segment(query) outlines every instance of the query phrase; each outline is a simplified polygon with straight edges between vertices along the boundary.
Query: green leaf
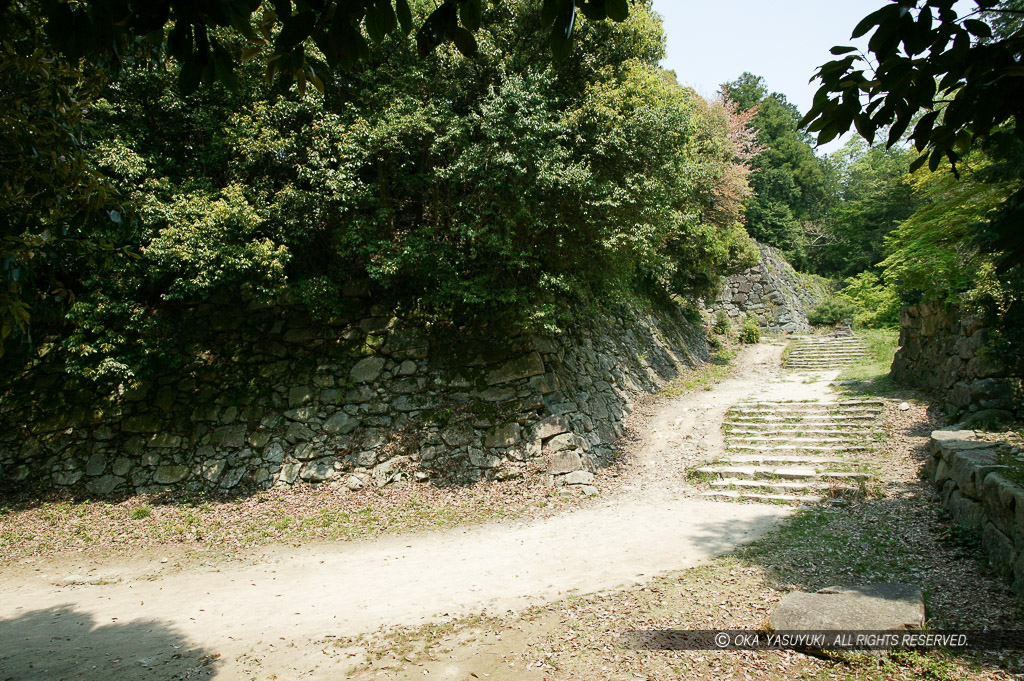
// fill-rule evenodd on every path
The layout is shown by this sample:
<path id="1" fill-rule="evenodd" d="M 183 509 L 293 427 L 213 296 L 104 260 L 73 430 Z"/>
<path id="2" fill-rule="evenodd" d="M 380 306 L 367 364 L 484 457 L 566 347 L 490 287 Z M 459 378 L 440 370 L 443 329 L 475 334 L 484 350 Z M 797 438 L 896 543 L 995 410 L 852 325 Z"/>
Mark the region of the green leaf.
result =
<path id="1" fill-rule="evenodd" d="M 482 5 L 481 0 L 464 0 L 459 10 L 460 19 L 463 26 L 470 31 L 476 31 L 480 29 L 482 18 Z"/>
<path id="2" fill-rule="evenodd" d="M 856 52 L 858 48 L 850 46 L 835 46 L 830 49 L 831 54 L 838 56 L 840 55 L 847 54 L 852 52 Z"/>
<path id="3" fill-rule="evenodd" d="M 291 17 L 285 21 L 281 30 L 277 37 L 275 45 L 279 49 L 285 49 L 293 47 L 306 39 L 312 31 L 316 23 L 317 15 L 313 10 L 306 10 Z"/>
<path id="4" fill-rule="evenodd" d="M 477 43 L 475 38 L 471 32 L 464 27 L 457 28 L 452 37 L 453 41 L 460 53 L 467 57 L 472 57 L 476 55 L 477 51 Z"/>
<path id="5" fill-rule="evenodd" d="M 614 21 L 618 22 L 623 21 L 628 18 L 629 10 L 628 0 L 605 0 L 605 9 L 608 17 Z"/>
<path id="6" fill-rule="evenodd" d="M 411 10 L 407 0 L 396 0 L 395 8 L 398 22 L 403 32 L 407 34 L 413 29 L 413 22 Z"/>

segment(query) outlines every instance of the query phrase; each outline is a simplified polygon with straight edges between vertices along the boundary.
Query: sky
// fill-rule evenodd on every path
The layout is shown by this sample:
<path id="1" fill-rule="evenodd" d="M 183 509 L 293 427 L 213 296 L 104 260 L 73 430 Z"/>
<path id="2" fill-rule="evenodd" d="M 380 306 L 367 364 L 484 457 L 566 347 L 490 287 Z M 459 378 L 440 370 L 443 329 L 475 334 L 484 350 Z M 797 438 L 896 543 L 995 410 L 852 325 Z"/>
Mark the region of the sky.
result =
<path id="1" fill-rule="evenodd" d="M 733 80 L 746 71 L 763 77 L 770 92 L 781 92 L 805 114 L 810 107 L 817 86 L 807 83 L 818 66 L 834 58 L 828 51 L 835 45 L 848 45 L 851 32 L 861 18 L 886 4 L 886 0 L 742 0 L 654 0 L 653 7 L 663 17 L 667 41 L 667 57 L 662 63 L 663 68 L 674 70 L 680 84 L 692 87 L 708 99 L 716 94 L 721 83 Z M 819 153 L 831 152 L 843 145 L 841 140 L 820 148 Z"/>

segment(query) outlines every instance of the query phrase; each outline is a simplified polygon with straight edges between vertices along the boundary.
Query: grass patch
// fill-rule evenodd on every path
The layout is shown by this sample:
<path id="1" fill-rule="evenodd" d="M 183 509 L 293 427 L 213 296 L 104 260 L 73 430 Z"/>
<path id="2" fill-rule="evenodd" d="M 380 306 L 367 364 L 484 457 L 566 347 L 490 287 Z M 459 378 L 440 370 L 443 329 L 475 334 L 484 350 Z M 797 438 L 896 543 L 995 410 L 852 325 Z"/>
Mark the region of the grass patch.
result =
<path id="1" fill-rule="evenodd" d="M 142 505 L 131 509 L 128 514 L 130 519 L 135 520 L 140 520 L 148 518 L 152 515 L 152 508 L 148 505 Z"/>
<path id="2" fill-rule="evenodd" d="M 843 370 L 838 377 L 837 381 L 858 381 L 862 384 L 858 386 L 843 386 L 844 392 L 858 394 L 884 395 L 894 392 L 896 388 L 889 375 L 893 359 L 897 349 L 898 331 L 890 329 L 869 329 L 858 331 L 857 337 L 864 342 L 868 355 L 856 364 Z"/>
<path id="3" fill-rule="evenodd" d="M 732 371 L 732 361 L 736 355 L 736 346 L 723 344 L 714 350 L 710 361 L 693 368 L 674 380 L 661 391 L 660 396 L 665 398 L 672 399 L 699 390 L 711 390 L 713 386 L 727 377 Z"/>

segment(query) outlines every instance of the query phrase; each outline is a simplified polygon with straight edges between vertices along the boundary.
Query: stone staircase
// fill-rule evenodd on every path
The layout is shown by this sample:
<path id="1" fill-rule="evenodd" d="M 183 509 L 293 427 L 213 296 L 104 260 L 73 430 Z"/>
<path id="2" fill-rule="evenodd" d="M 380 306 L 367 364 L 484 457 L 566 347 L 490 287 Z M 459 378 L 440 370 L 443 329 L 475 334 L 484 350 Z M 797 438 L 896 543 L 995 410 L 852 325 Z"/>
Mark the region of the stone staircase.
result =
<path id="1" fill-rule="evenodd" d="M 834 402 L 761 402 L 741 403 L 728 411 L 724 425 L 727 455 L 718 461 L 690 472 L 691 477 L 706 482 L 710 488 L 702 496 L 725 499 L 801 504 L 861 496 L 871 476 L 866 462 L 857 457 L 873 451 L 872 436 L 874 421 L 884 408 L 884 403 L 876 400 L 845 400 Z"/>
<path id="2" fill-rule="evenodd" d="M 860 361 L 868 356 L 867 348 L 858 337 L 819 337 L 794 340 L 784 365 L 789 369 L 822 371 L 850 366 Z"/>

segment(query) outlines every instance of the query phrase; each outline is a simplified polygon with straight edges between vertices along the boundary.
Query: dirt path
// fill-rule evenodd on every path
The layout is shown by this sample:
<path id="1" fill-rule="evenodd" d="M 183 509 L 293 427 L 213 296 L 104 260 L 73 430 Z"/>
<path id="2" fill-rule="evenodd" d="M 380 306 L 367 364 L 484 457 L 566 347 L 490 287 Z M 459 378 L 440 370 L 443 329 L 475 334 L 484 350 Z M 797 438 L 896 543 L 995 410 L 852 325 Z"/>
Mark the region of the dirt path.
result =
<path id="1" fill-rule="evenodd" d="M 696 498 L 682 476 L 684 467 L 724 452 L 720 425 L 727 407 L 743 399 L 815 399 L 827 396 L 829 374 L 813 380 L 778 370 L 781 345 L 759 345 L 740 354 L 736 375 L 707 391 L 689 394 L 656 406 L 626 477 L 616 493 L 594 506 L 531 523 L 493 524 L 452 531 L 401 536 L 370 542 L 282 548 L 259 552 L 242 564 L 196 567 L 166 574 L 147 566 L 103 565 L 89 574 L 91 583 L 60 587 L 71 580 L 58 563 L 0 576 L 0 679 L 64 679 L 277 678 L 251 675 L 252 661 L 267 658 L 261 669 L 286 678 L 319 678 L 317 640 L 329 635 L 348 636 L 388 626 L 421 624 L 439 616 L 512 609 L 560 598 L 571 592 L 589 593 L 640 582 L 664 572 L 692 566 L 761 535 L 791 510 L 777 506 L 718 503 Z M 104 574 L 121 580 L 105 583 Z"/>

